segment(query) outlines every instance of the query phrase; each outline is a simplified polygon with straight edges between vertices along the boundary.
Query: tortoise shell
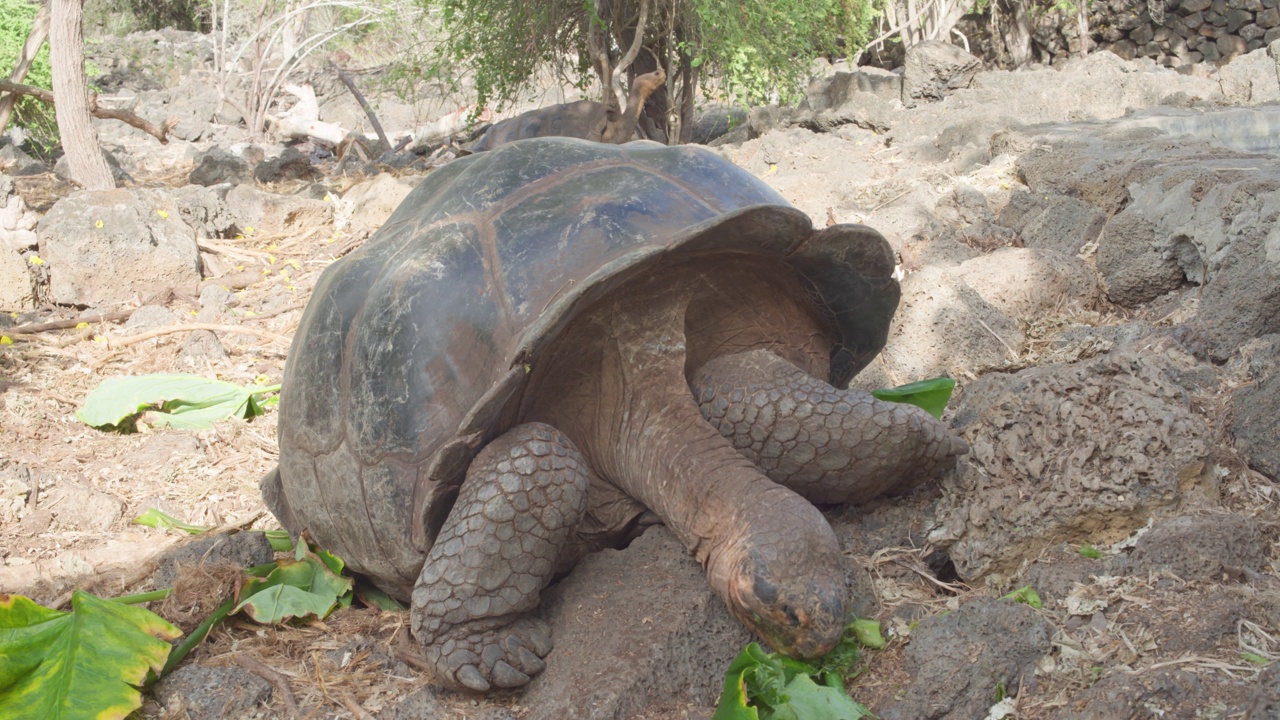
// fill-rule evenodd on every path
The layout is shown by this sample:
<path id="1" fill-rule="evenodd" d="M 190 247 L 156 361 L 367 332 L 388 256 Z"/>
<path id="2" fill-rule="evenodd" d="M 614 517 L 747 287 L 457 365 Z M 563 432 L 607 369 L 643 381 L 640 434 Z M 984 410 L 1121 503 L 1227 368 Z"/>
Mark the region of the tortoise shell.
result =
<path id="1" fill-rule="evenodd" d="M 519 141 L 455 161 L 425 178 L 366 245 L 328 267 L 319 280 L 297 331 L 285 370 L 279 422 L 279 491 L 267 503 L 290 531 L 302 531 L 392 592 L 406 597 L 474 454 L 510 419 L 503 414 L 517 405 L 530 370 L 569 322 L 601 295 L 681 254 L 709 264 L 732 263 L 744 253 L 780 258 L 812 285 L 812 297 L 839 337 L 832 361 L 832 384 L 841 387 L 882 349 L 899 296 L 892 252 L 882 236 L 865 226 L 839 225 L 815 232 L 809 219 L 761 181 L 705 148 L 636 142 L 617 147 L 562 137 Z"/>

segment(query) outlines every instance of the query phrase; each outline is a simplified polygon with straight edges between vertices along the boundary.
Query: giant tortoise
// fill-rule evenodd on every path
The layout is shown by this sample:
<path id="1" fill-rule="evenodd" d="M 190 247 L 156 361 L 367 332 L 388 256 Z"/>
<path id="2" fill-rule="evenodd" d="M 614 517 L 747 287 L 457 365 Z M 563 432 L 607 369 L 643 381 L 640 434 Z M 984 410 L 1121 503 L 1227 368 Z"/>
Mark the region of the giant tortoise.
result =
<path id="1" fill-rule="evenodd" d="M 295 337 L 285 373 L 279 423 L 280 463 L 262 482 L 265 502 L 286 529 L 306 533 L 394 596 L 411 600 L 411 629 L 444 683 L 476 690 L 520 686 L 541 669 L 552 644 L 546 624 L 531 616 L 542 590 L 583 553 L 627 537 L 643 516 L 665 522 L 704 567 L 710 584 L 737 618 L 778 650 L 803 658 L 821 655 L 836 643 L 846 620 L 846 587 L 837 538 L 814 503 L 858 502 L 915 484 L 951 464 L 967 447 L 924 411 L 841 388 L 882 349 L 899 296 L 891 250 L 879 233 L 858 224 L 819 229 L 764 183 L 707 150 L 639 142 L 619 146 L 553 138 L 520 141 L 456 161 L 425 178 L 365 246 L 330 266 L 319 280 Z"/>

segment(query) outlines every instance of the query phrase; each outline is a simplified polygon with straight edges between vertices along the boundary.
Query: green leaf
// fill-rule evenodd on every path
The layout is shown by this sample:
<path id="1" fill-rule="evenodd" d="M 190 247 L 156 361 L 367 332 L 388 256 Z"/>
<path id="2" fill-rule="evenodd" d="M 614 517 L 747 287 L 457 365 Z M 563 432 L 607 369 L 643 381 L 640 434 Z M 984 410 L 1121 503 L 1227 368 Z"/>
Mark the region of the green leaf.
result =
<path id="1" fill-rule="evenodd" d="M 881 633 L 881 627 L 879 621 L 859 618 L 854 620 L 851 624 L 852 631 L 855 638 L 860 645 L 874 649 L 882 649 L 887 645 Z"/>
<path id="2" fill-rule="evenodd" d="M 402 612 L 406 609 L 403 604 L 362 578 L 358 578 L 355 583 L 354 591 L 355 595 L 365 606 L 378 609 L 383 612 Z"/>
<path id="3" fill-rule="evenodd" d="M 873 717 L 872 713 L 863 705 L 853 700 L 841 689 L 816 684 L 811 677 L 802 674 L 794 677 L 786 686 L 785 693 L 788 699 L 785 703 L 775 709 L 771 716 L 771 720 L 855 720 L 866 717 Z"/>
<path id="4" fill-rule="evenodd" d="M 280 560 L 276 568 L 263 579 L 252 579 L 246 583 L 241 595 L 244 599 L 233 612 L 244 612 L 257 622 L 265 624 L 281 623 L 290 619 L 311 616 L 325 618 L 340 600 L 353 590 L 351 580 L 335 574 L 322 558 L 308 552 L 301 561 Z"/>
<path id="5" fill-rule="evenodd" d="M 1012 600 L 1019 603 L 1024 603 L 1035 609 L 1040 609 L 1042 606 L 1042 599 L 1032 587 L 1029 585 L 1018 589 L 1000 598 Z"/>
<path id="6" fill-rule="evenodd" d="M 1103 553 L 1095 547 L 1086 544 L 1080 548 L 1079 553 L 1086 558 L 1095 559 L 1099 559 L 1103 557 Z"/>
<path id="7" fill-rule="evenodd" d="M 149 509 L 133 520 L 133 524 L 137 524 L 158 529 L 176 528 L 193 535 L 207 532 L 207 527 L 185 523 L 153 507 Z"/>
<path id="8" fill-rule="evenodd" d="M 71 613 L 45 608 L 22 596 L 0 594 L 0 716 L 9 720 L 121 720 L 142 704 L 139 690 L 149 670 L 160 672 L 171 650 L 168 641 L 182 635 L 178 628 L 143 608 L 102 600 L 78 590 L 72 596 Z"/>
<path id="9" fill-rule="evenodd" d="M 725 685 L 712 720 L 759 720 L 759 714 L 757 709 L 749 706 L 744 675 L 758 667 L 761 661 L 755 656 L 764 652 L 757 643 L 753 642 L 747 645 L 731 663 L 726 673 Z"/>
<path id="10" fill-rule="evenodd" d="M 176 528 L 193 535 L 207 532 L 210 528 L 183 522 L 155 508 L 149 508 L 146 512 L 134 519 L 132 523 L 159 529 Z M 248 532 L 262 532 L 275 552 L 286 552 L 294 549 L 294 545 L 287 531 L 283 530 L 252 530 Z M 338 559 L 339 569 L 342 561 Z"/>
<path id="11" fill-rule="evenodd" d="M 879 389 L 872 392 L 873 396 L 885 401 L 912 404 L 924 409 L 936 418 L 940 418 L 952 394 L 956 383 L 953 378 L 939 377 L 911 383 L 890 389 Z"/>
<path id="12" fill-rule="evenodd" d="M 723 691 L 712 720 L 854 720 L 872 715 L 864 706 L 852 700 L 845 692 L 842 679 L 828 671 L 829 684 L 819 685 L 812 677 L 824 672 L 811 664 L 766 652 L 755 642 L 747 645 L 729 666 Z M 856 644 L 851 641 L 854 635 L 851 623 L 846 634 L 856 654 Z M 825 668 L 831 653 L 822 661 Z"/>
<path id="13" fill-rule="evenodd" d="M 255 400 L 255 396 L 279 390 L 279 386 L 242 388 L 233 384 L 194 375 L 172 374 L 151 375 L 108 378 L 89 394 L 77 415 L 82 422 L 96 428 L 105 429 L 132 430 L 139 421 L 151 426 L 166 426 L 181 429 L 206 429 L 214 422 L 231 417 L 251 417 L 262 413 L 261 403 Z"/>
<path id="14" fill-rule="evenodd" d="M 1262 666 L 1268 665 L 1271 661 L 1264 657 L 1255 653 L 1245 651 L 1239 653 L 1241 658 L 1250 663 Z"/>

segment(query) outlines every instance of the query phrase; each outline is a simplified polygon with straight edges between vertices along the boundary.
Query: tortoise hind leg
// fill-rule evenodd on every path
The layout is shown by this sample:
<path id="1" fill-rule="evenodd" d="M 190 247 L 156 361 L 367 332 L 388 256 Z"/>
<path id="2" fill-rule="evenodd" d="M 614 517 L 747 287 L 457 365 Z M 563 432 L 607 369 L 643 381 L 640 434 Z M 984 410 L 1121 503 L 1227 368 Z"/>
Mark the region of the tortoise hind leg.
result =
<path id="1" fill-rule="evenodd" d="M 558 554 L 568 546 L 586 508 L 587 463 L 566 436 L 547 424 L 521 424 L 488 444 L 472 462 L 454 505 L 432 547 L 412 595 L 411 627 L 442 682 L 482 692 L 494 687 L 520 687 L 545 666 L 541 658 L 551 650 L 550 631 L 542 621 L 527 617 L 556 570 Z"/>
<path id="2" fill-rule="evenodd" d="M 703 416 L 773 480 L 786 486 L 815 503 L 861 503 L 891 491 L 907 490 L 955 463 L 956 457 L 969 451 L 967 445 L 927 412 L 914 406 L 881 401 L 862 390 L 840 390 L 811 376 L 769 351 L 756 350 L 716 358 L 699 369 L 690 384 Z"/>

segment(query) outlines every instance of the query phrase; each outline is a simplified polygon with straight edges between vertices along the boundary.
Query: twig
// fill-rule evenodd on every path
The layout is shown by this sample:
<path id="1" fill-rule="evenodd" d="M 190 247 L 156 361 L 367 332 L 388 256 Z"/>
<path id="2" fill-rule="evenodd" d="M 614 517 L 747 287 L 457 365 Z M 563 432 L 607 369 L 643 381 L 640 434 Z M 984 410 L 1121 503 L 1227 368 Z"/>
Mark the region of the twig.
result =
<path id="1" fill-rule="evenodd" d="M 237 664 L 270 683 L 279 693 L 287 709 L 287 717 L 298 717 L 298 708 L 286 678 L 278 672 L 256 659 L 243 652 L 235 654 L 234 659 Z"/>
<path id="2" fill-rule="evenodd" d="M 89 94 L 89 113 L 95 117 L 122 121 L 155 137 L 163 144 L 168 144 L 168 134 L 178 123 L 174 117 L 158 125 L 127 111 L 100 107 L 97 103 L 97 94 Z M 52 93 L 41 88 L 0 79 L 0 90 L 18 95 L 30 96 L 49 104 L 55 104 L 55 99 Z"/>
<path id="3" fill-rule="evenodd" d="M 1019 360 L 1019 357 L 1016 351 L 988 325 L 979 317 L 975 313 L 974 316 L 975 320 L 1004 346 L 1009 352 L 1015 361 Z"/>
<path id="4" fill-rule="evenodd" d="M 255 328 L 221 324 L 203 323 L 194 323 L 184 325 L 159 328 L 135 335 L 115 338 L 108 337 L 108 346 L 112 348 L 119 348 L 168 334 L 198 330 L 208 330 L 214 332 L 234 333 L 251 335 L 275 341 L 287 346 L 291 343 L 291 339 L 279 334 Z"/>
<path id="5" fill-rule="evenodd" d="M 266 312 L 256 314 L 252 316 L 246 316 L 241 319 L 245 320 L 251 320 L 255 321 L 269 319 L 293 310 L 305 307 L 306 302 L 298 301 L 282 307 Z"/>
<path id="6" fill-rule="evenodd" d="M 260 251 L 256 251 L 243 249 L 237 249 L 205 240 L 197 243 L 198 248 L 203 251 L 227 256 L 243 262 L 261 262 L 266 259 L 268 253 Z"/>
<path id="7" fill-rule="evenodd" d="M 368 720 L 370 717 L 359 705 L 349 693 L 344 691 L 338 691 L 336 694 L 339 701 L 353 716 L 357 720 Z"/>
<path id="8" fill-rule="evenodd" d="M 347 73 L 330 60 L 329 65 L 335 71 L 339 78 L 352 94 L 366 114 L 380 142 L 380 151 L 390 150 L 391 145 L 372 107 Z"/>

